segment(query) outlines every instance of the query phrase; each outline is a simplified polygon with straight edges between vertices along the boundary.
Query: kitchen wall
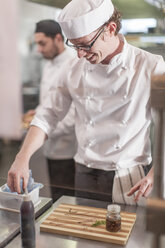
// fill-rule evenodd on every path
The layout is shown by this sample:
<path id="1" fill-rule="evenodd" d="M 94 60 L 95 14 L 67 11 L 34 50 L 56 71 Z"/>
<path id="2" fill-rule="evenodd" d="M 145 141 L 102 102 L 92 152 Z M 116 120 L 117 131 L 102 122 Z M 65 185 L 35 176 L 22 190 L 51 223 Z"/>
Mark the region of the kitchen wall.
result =
<path id="1" fill-rule="evenodd" d="M 43 60 L 41 56 L 37 53 L 36 48 L 34 43 L 34 39 L 33 35 L 35 27 L 35 23 L 41 20 L 46 19 L 56 19 L 60 11 L 60 9 L 39 4 L 29 2 L 25 0 L 20 0 L 20 31 L 19 48 L 21 60 L 21 75 L 22 81 L 25 85 L 25 83 L 29 83 L 35 86 L 37 86 L 38 85 L 40 80 Z"/>

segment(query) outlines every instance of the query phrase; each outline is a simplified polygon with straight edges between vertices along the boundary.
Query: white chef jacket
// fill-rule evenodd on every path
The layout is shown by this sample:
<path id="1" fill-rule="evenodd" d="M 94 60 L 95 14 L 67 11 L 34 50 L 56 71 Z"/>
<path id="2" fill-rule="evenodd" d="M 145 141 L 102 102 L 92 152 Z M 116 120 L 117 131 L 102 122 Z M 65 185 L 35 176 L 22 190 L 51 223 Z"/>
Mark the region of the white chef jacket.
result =
<path id="1" fill-rule="evenodd" d="M 49 134 L 52 123 L 62 119 L 68 111 L 70 105 L 73 100 L 76 110 L 76 132 L 78 143 L 78 150 L 74 160 L 91 168 L 107 170 L 114 170 L 122 168 L 129 168 L 141 164 L 146 165 L 151 162 L 151 151 L 149 135 L 150 135 L 151 112 L 150 99 L 150 89 L 151 75 L 165 73 L 165 63 L 161 56 L 152 54 L 128 44 L 122 35 L 118 35 L 124 42 L 124 46 L 122 52 L 113 57 L 107 65 L 100 64 L 92 65 L 84 58 L 73 61 L 66 66 L 63 73 L 58 77 L 58 87 L 51 89 L 50 96 L 46 99 L 44 107 L 39 110 L 32 124 L 41 128 L 45 133 Z"/>
<path id="2" fill-rule="evenodd" d="M 49 138 L 44 145 L 44 154 L 47 158 L 52 159 L 68 159 L 73 158 L 77 150 L 77 143 L 75 133 L 75 126 L 74 128 L 75 120 L 75 109 L 73 105 L 74 104 L 72 104 L 69 110 L 69 111 L 65 117 L 62 121 L 58 123 L 56 129 L 52 128 L 50 133 Z M 75 54 L 71 53 L 69 49 L 65 49 L 62 53 L 55 57 L 54 59 L 47 62 L 44 68 L 40 87 L 40 102 L 41 106 L 44 102 L 44 99 L 47 97 L 49 90 L 54 83 L 56 86 L 56 79 L 58 74 L 63 67 L 66 62 L 73 58 L 75 58 Z"/>

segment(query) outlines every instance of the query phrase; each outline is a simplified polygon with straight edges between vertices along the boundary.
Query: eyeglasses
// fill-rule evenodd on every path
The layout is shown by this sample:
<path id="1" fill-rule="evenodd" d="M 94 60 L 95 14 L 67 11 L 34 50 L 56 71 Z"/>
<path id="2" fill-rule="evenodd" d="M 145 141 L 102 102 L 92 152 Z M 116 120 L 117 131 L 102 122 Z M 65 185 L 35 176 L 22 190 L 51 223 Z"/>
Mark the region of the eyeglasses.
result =
<path id="1" fill-rule="evenodd" d="M 65 44 L 70 47 L 76 50 L 80 50 L 89 51 L 92 47 L 101 34 L 104 30 L 104 26 L 100 31 L 99 30 L 97 35 L 96 33 L 96 36 L 92 42 L 88 45 L 74 45 L 68 42 L 70 41 L 67 39 Z"/>

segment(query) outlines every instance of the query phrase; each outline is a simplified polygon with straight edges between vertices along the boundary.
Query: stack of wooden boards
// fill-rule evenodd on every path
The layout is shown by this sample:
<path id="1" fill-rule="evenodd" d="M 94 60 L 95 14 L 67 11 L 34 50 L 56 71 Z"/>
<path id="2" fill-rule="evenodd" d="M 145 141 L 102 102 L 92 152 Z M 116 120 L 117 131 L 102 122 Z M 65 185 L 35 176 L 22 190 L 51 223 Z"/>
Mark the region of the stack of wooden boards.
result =
<path id="1" fill-rule="evenodd" d="M 136 219 L 136 213 L 121 212 L 121 216 L 122 220 L 121 225 L 121 231 L 114 233 L 106 231 L 105 224 L 97 226 L 91 226 L 97 221 L 101 221 L 106 219 L 106 214 L 107 210 L 105 209 L 85 206 L 66 204 L 62 203 L 41 223 L 40 230 L 46 232 L 54 233 L 89 239 L 117 244 L 124 245 L 126 244 Z"/>

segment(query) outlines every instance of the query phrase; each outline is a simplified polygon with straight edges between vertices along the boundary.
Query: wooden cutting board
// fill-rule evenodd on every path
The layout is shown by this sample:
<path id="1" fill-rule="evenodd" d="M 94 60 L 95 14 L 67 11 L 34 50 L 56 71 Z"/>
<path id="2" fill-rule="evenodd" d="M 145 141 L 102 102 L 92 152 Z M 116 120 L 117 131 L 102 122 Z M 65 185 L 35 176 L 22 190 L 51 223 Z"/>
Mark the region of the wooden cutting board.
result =
<path id="1" fill-rule="evenodd" d="M 126 244 L 136 219 L 136 213 L 121 212 L 121 216 L 122 220 L 121 229 L 120 231 L 115 233 L 109 232 L 105 229 L 105 224 L 94 227 L 91 226 L 97 221 L 105 220 L 105 218 L 107 211 L 106 209 L 91 207 L 76 205 L 66 204 L 62 203 L 41 223 L 40 227 L 40 231 L 60 234 L 73 236 L 88 239 L 124 245 Z"/>

